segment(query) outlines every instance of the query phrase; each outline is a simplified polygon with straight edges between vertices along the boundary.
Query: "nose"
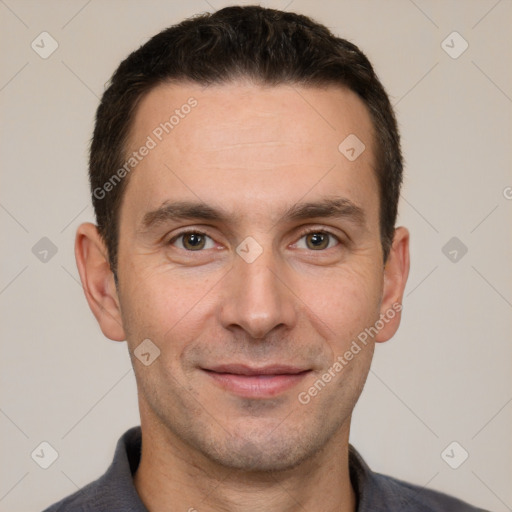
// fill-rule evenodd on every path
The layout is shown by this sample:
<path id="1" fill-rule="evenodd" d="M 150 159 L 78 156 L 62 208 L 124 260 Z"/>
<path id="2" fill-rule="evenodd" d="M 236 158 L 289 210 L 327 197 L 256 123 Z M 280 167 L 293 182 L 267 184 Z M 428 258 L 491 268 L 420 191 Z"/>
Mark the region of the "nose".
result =
<path id="1" fill-rule="evenodd" d="M 220 320 L 224 328 L 231 329 L 238 327 L 243 329 L 251 338 L 260 339 L 266 336 L 273 330 L 279 328 L 293 328 L 297 320 L 296 296 L 287 281 L 284 269 L 278 265 L 271 249 L 265 249 L 254 261 L 246 260 L 237 254 L 232 268 L 225 278 L 220 313 Z"/>

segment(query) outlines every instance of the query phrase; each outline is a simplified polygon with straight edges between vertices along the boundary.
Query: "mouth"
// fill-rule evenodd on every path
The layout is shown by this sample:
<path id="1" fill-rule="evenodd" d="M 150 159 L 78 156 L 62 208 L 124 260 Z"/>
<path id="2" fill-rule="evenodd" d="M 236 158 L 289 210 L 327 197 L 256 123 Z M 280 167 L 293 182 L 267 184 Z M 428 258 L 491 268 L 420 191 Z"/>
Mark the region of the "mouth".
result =
<path id="1" fill-rule="evenodd" d="M 281 365 L 274 365 L 257 368 L 244 365 L 222 365 L 210 368 L 202 368 L 202 371 L 217 385 L 223 389 L 245 398 L 267 398 L 276 396 L 292 388 L 302 381 L 312 370 L 293 366 Z"/>

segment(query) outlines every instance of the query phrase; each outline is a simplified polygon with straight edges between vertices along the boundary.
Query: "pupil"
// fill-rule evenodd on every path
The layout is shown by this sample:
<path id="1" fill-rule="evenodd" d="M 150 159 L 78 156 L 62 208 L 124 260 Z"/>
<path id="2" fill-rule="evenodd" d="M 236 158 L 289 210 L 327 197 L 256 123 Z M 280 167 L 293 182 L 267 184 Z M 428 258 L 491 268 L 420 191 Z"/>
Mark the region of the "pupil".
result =
<path id="1" fill-rule="evenodd" d="M 201 235 L 195 234 L 189 234 L 188 237 L 188 245 L 195 247 L 196 247 L 201 244 Z"/>
<path id="2" fill-rule="evenodd" d="M 317 247 L 322 245 L 325 239 L 325 235 L 320 233 L 316 233 L 312 235 L 311 236 L 311 241 L 313 245 Z"/>

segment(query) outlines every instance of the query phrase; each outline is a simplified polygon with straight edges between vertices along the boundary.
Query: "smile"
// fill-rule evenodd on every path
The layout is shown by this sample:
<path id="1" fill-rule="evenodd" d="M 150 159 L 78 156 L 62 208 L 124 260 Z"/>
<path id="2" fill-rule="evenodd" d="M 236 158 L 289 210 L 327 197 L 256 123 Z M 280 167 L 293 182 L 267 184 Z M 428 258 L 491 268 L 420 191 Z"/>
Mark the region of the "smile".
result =
<path id="1" fill-rule="evenodd" d="M 290 389 L 300 383 L 311 370 L 305 370 L 293 367 L 278 366 L 261 368 L 260 369 L 237 365 L 218 367 L 214 369 L 202 369 L 208 377 L 212 379 L 214 383 L 223 389 L 231 392 L 245 398 L 264 398 L 273 397 Z"/>

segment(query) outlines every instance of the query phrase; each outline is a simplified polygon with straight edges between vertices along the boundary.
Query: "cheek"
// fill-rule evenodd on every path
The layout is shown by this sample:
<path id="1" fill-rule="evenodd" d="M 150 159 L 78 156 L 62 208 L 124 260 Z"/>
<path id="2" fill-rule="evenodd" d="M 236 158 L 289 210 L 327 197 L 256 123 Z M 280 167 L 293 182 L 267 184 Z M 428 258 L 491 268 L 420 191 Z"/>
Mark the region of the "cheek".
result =
<path id="1" fill-rule="evenodd" d="M 311 308 L 332 329 L 339 340 L 346 340 L 349 336 L 357 335 L 360 330 L 372 323 L 378 318 L 382 289 L 382 276 L 379 272 L 377 267 L 351 267 L 347 265 L 332 272 L 326 279 L 322 280 L 323 286 L 317 286 L 306 301 Z"/>
<path id="2" fill-rule="evenodd" d="M 212 286 L 209 279 L 197 280 L 191 280 L 183 277 L 178 278 L 169 274 L 146 268 L 139 272 L 133 271 L 125 282 L 120 298 L 121 302 L 123 322 L 129 345 L 133 350 L 142 339 L 150 338 L 162 351 L 171 344 L 173 352 L 181 352 L 186 340 L 192 338 L 203 329 L 202 320 L 208 318 L 208 291 Z"/>

